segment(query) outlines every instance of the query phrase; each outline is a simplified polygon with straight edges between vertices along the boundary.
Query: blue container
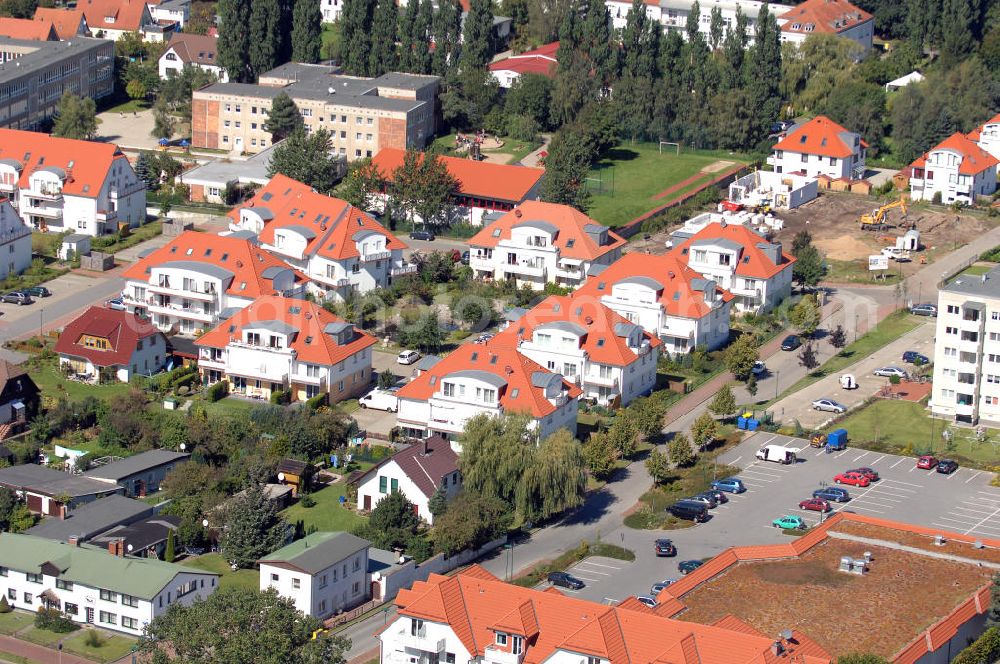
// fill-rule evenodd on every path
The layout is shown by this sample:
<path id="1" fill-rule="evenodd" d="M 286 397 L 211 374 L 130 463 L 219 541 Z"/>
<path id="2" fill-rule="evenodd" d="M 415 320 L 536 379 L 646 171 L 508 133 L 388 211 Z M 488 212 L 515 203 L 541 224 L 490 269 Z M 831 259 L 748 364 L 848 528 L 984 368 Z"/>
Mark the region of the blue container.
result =
<path id="1" fill-rule="evenodd" d="M 746 423 L 747 430 L 752 431 L 757 431 L 760 425 L 760 421 L 757 419 L 748 419 Z"/>
<path id="2" fill-rule="evenodd" d="M 747 429 L 747 418 L 741 417 L 737 417 L 737 423 L 738 429 L 743 430 Z"/>
<path id="3" fill-rule="evenodd" d="M 847 448 L 848 434 L 847 429 L 840 428 L 828 434 L 827 439 L 827 444 L 831 449 L 840 450 Z"/>

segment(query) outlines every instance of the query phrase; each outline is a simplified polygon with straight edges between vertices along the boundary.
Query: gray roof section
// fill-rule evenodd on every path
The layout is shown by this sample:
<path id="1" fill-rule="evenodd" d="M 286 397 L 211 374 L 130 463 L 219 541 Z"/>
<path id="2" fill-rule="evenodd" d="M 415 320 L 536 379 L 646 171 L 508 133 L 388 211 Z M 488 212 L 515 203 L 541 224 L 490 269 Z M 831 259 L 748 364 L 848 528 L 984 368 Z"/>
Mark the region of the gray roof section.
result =
<path id="1" fill-rule="evenodd" d="M 370 228 L 366 228 L 355 232 L 352 236 L 352 240 L 359 241 L 367 237 L 374 235 L 381 235 L 378 232 Z"/>
<path id="2" fill-rule="evenodd" d="M 244 326 L 244 329 L 263 329 L 269 331 L 287 335 L 291 335 L 299 331 L 299 329 L 286 322 L 277 320 L 263 320 L 249 323 Z"/>
<path id="3" fill-rule="evenodd" d="M 557 383 L 561 385 L 562 379 L 560 375 L 543 371 L 537 371 L 531 374 L 531 382 L 534 387 L 543 388 L 547 391 L 555 384 Z"/>
<path id="4" fill-rule="evenodd" d="M 74 233 L 64 237 L 62 241 L 64 244 L 67 243 L 73 244 L 78 243 L 84 240 L 89 240 L 91 236 L 83 234 L 78 234 Z"/>
<path id="5" fill-rule="evenodd" d="M 291 231 L 300 235 L 308 240 L 313 240 L 316 236 L 316 232 L 306 226 L 295 224 L 293 225 L 282 226 L 281 230 L 286 230 Z"/>
<path id="6" fill-rule="evenodd" d="M 101 39 L 74 36 L 72 40 L 47 42 L 0 37 L 0 46 L 13 46 L 23 53 L 13 62 L 8 62 L 0 66 L 0 84 L 12 82 L 38 73 L 40 69 L 64 62 L 78 62 L 86 56 L 97 58 L 96 51 L 107 50 L 111 42 Z M 109 52 L 113 53 L 113 45 Z"/>
<path id="7" fill-rule="evenodd" d="M 290 80 L 302 81 L 325 77 L 334 74 L 338 71 L 337 67 L 329 65 L 289 62 L 278 66 L 260 75 L 261 78 L 280 78 Z"/>
<path id="8" fill-rule="evenodd" d="M 191 454 L 158 449 L 141 453 L 85 472 L 83 476 L 101 479 L 118 481 L 139 473 L 144 472 L 168 464 L 187 460 Z"/>
<path id="9" fill-rule="evenodd" d="M 453 379 L 458 378 L 464 378 L 476 380 L 486 383 L 498 389 L 506 385 L 507 381 L 500 376 L 486 371 L 470 369 L 468 370 L 461 370 L 448 374 L 447 378 Z"/>
<path id="10" fill-rule="evenodd" d="M 567 332 L 579 335 L 581 336 L 587 333 L 586 327 L 570 321 L 552 321 L 535 326 L 536 331 L 540 330 L 551 329 Z"/>
<path id="11" fill-rule="evenodd" d="M 67 495 L 76 497 L 117 493 L 121 488 L 84 476 L 75 475 L 34 464 L 23 465 L 0 468 L 0 484 L 16 490 L 26 489 L 36 493 L 51 496 Z"/>
<path id="12" fill-rule="evenodd" d="M 417 370 L 424 371 L 429 369 L 442 360 L 438 355 L 426 355 L 419 360 L 416 364 Z"/>
<path id="13" fill-rule="evenodd" d="M 231 183 L 252 184 L 265 185 L 269 180 L 268 171 L 273 150 L 279 143 L 273 145 L 245 160 L 231 160 L 225 159 L 215 160 L 188 170 L 179 177 L 183 183 L 209 184 L 222 188 Z"/>
<path id="14" fill-rule="evenodd" d="M 234 278 L 234 273 L 218 265 L 191 260 L 177 260 L 175 261 L 168 261 L 157 266 L 159 268 L 177 269 L 186 270 L 223 280 Z"/>
<path id="15" fill-rule="evenodd" d="M 227 236 L 234 238 L 248 240 L 254 242 L 256 245 L 257 234 L 252 231 L 248 230 L 242 230 L 238 231 L 234 231 Z"/>
<path id="16" fill-rule="evenodd" d="M 271 563 L 285 563 L 313 575 L 342 561 L 354 554 L 369 547 L 371 542 L 346 532 L 318 532 L 290 544 L 262 558 L 259 562 L 264 564 Z"/>
<path id="17" fill-rule="evenodd" d="M 62 180 L 66 180 L 66 172 L 62 168 L 55 166 L 43 166 L 36 169 L 35 168 L 35 172 L 44 172 L 52 174 Z"/>
<path id="18" fill-rule="evenodd" d="M 49 517 L 25 533 L 64 542 L 74 535 L 84 541 L 110 528 L 135 521 L 152 514 L 153 510 L 152 506 L 138 500 L 118 495 L 112 495 L 98 500 L 92 501 L 70 511 L 64 519 Z"/>
<path id="19" fill-rule="evenodd" d="M 725 238 L 705 238 L 696 240 L 691 243 L 691 247 L 706 246 L 720 246 L 726 249 L 738 252 L 742 250 L 743 246 L 739 243 Z"/>
<path id="20" fill-rule="evenodd" d="M 424 88 L 430 85 L 435 85 L 439 83 L 441 77 L 430 75 L 425 75 L 397 72 L 389 72 L 375 79 L 374 82 L 381 86 L 399 89 L 404 89 L 416 91 Z"/>
<path id="21" fill-rule="evenodd" d="M 262 278 L 272 280 L 282 273 L 289 271 L 289 268 L 278 266 L 270 266 L 261 271 Z"/>
<path id="22" fill-rule="evenodd" d="M 981 276 L 960 276 L 939 289 L 942 291 L 980 297 L 1000 298 L 1000 266 Z"/>
<path id="23" fill-rule="evenodd" d="M 0 165 L 10 166 L 20 172 L 23 170 L 23 164 L 19 161 L 14 159 L 6 158 L 4 159 L 0 159 Z"/>
<path id="24" fill-rule="evenodd" d="M 338 335 L 349 329 L 353 328 L 352 323 L 342 322 L 334 322 L 327 324 L 324 328 L 324 333 L 332 335 Z"/>
<path id="25" fill-rule="evenodd" d="M 521 307 L 511 307 L 504 311 L 503 320 L 514 323 L 528 313 L 528 309 Z"/>
<path id="26" fill-rule="evenodd" d="M 274 219 L 274 214 L 272 210 L 265 206 L 256 206 L 251 209 L 262 219 L 265 220 L 269 220 Z"/>
<path id="27" fill-rule="evenodd" d="M 513 225 L 512 228 L 532 228 L 556 235 L 559 229 L 553 224 L 549 222 L 541 220 L 527 220 Z"/>
<path id="28" fill-rule="evenodd" d="M 665 287 L 660 282 L 650 277 L 644 276 L 632 276 L 618 281 L 617 284 L 633 284 L 645 286 L 655 290 L 661 290 Z"/>
<path id="29" fill-rule="evenodd" d="M 619 322 L 614 325 L 614 332 L 616 336 L 623 337 L 629 337 L 637 330 L 641 330 L 640 326 L 631 323 Z"/>
<path id="30" fill-rule="evenodd" d="M 609 228 L 605 226 L 596 224 L 588 224 L 584 226 L 584 231 L 589 234 L 594 233 L 599 233 L 604 232 L 609 230 Z"/>

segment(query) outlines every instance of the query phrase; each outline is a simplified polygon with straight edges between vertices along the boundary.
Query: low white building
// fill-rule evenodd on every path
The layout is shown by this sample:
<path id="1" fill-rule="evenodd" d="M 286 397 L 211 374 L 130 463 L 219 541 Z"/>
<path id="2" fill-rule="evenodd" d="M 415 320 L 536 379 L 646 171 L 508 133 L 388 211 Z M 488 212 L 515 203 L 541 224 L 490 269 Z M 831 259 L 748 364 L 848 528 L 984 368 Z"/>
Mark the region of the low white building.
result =
<path id="1" fill-rule="evenodd" d="M 136 175 L 124 154 L 113 144 L 53 137 L 45 134 L 9 129 L 0 129 L 0 195 L 7 197 L 23 220 L 37 231 L 70 232 L 94 236 L 115 233 L 122 227 L 135 228 L 144 223 L 146 218 L 146 186 Z"/>
<path id="2" fill-rule="evenodd" d="M 123 540 L 111 541 L 105 549 L 73 541 L 62 543 L 31 535 L 0 533 L 0 585 L 10 606 L 33 613 L 42 608 L 57 608 L 74 622 L 141 637 L 145 627 L 175 604 L 187 606 L 212 594 L 218 587 L 219 575 L 150 558 L 126 557 Z"/>
<path id="3" fill-rule="evenodd" d="M 158 60 L 158 72 L 161 79 L 180 74 L 185 66 L 196 67 L 211 73 L 221 82 L 228 82 L 227 71 L 218 63 L 217 38 L 209 36 L 184 33 L 174 33 L 171 37 L 165 50 Z"/>
<path id="4" fill-rule="evenodd" d="M 823 176 L 835 180 L 843 179 L 858 180 L 864 177 L 866 170 L 866 151 L 868 146 L 859 134 L 848 130 L 824 116 L 818 116 L 805 123 L 792 128 L 772 147 L 773 153 L 767 160 L 778 174 L 797 174 L 813 178 Z"/>
<path id="5" fill-rule="evenodd" d="M 885 84 L 885 91 L 888 92 L 896 91 L 912 84 L 921 82 L 926 79 L 919 71 L 914 71 L 910 73 L 893 80 Z"/>
<path id="6" fill-rule="evenodd" d="M 146 0 L 148 10 L 153 21 L 163 25 L 175 24 L 178 29 L 182 29 L 190 18 L 191 0 Z"/>
<path id="7" fill-rule="evenodd" d="M 148 376 L 159 372 L 166 362 L 168 353 L 164 334 L 152 324 L 137 317 L 132 313 L 103 307 L 93 306 L 64 327 L 53 350 L 59 357 L 60 366 L 68 365 L 73 373 L 96 382 L 101 377 L 101 373 L 111 373 L 119 382 L 128 382 L 134 376 Z"/>
<path id="8" fill-rule="evenodd" d="M 978 144 L 957 131 L 909 166 L 911 198 L 915 200 L 934 201 L 936 196 L 941 204 L 963 203 L 971 206 L 978 198 L 992 195 L 997 189 L 997 169 L 1000 161 Z"/>
<path id="9" fill-rule="evenodd" d="M 264 557 L 258 561 L 260 569 L 259 586 L 261 591 L 273 588 L 282 596 L 292 600 L 296 608 L 307 616 L 324 619 L 336 613 L 346 611 L 368 600 L 371 593 L 368 577 L 368 552 L 370 545 L 368 541 L 345 532 L 315 532 Z"/>
<path id="10" fill-rule="evenodd" d="M 0 199 L 0 258 L 0 280 L 18 275 L 25 271 L 31 265 L 32 257 L 32 244 L 31 229 L 21 218 L 8 200 Z"/>
<path id="11" fill-rule="evenodd" d="M 789 173 L 757 170 L 739 178 L 730 184 L 728 198 L 730 202 L 753 208 L 766 207 L 772 209 L 794 209 L 818 197 L 818 182 L 815 178 Z"/>

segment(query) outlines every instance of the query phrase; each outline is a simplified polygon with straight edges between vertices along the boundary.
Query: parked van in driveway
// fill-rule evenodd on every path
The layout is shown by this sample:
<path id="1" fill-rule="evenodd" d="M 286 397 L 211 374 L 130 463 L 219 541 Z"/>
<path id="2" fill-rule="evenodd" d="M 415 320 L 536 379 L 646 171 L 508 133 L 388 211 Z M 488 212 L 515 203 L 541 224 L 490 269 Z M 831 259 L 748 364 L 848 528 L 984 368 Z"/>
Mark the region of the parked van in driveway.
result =
<path id="1" fill-rule="evenodd" d="M 386 390 L 374 389 L 359 399 L 359 404 L 361 408 L 369 408 L 391 412 L 398 412 L 398 397 L 395 390 Z"/>
<path id="2" fill-rule="evenodd" d="M 797 459 L 795 448 L 771 444 L 773 445 L 766 445 L 757 451 L 756 456 L 758 460 L 770 461 L 785 464 L 795 463 Z"/>
<path id="3" fill-rule="evenodd" d="M 708 510 L 708 506 L 704 503 L 687 499 L 683 499 L 667 508 L 667 512 L 676 517 L 682 519 L 691 520 L 697 523 L 705 522 L 709 519 Z"/>

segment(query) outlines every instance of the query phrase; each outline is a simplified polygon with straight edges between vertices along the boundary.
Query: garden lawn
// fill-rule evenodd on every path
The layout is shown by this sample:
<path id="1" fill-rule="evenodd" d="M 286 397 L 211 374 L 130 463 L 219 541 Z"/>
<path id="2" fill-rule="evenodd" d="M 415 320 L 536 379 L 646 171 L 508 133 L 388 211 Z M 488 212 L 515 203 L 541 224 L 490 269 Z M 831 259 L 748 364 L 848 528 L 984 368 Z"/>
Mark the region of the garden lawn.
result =
<path id="1" fill-rule="evenodd" d="M 484 154 L 508 155 L 506 163 L 513 164 L 518 162 L 536 149 L 541 146 L 541 141 L 522 141 L 501 135 L 500 139 L 504 142 L 503 148 L 491 150 L 483 150 Z M 457 154 L 454 149 L 455 145 L 456 133 L 450 133 L 434 140 L 428 150 L 443 156 L 465 157 L 468 153 Z"/>
<path id="2" fill-rule="evenodd" d="M 587 185 L 591 195 L 588 215 L 607 226 L 620 226 L 682 194 L 686 193 L 711 180 L 722 172 L 701 174 L 702 169 L 718 161 L 730 161 L 738 164 L 747 163 L 744 158 L 721 152 L 695 151 L 683 148 L 678 156 L 673 146 L 665 146 L 661 155 L 657 144 L 645 143 L 630 144 L 623 143 L 605 153 L 591 168 Z M 653 197 L 694 176 L 698 176 L 695 180 L 659 199 Z"/>
<path id="3" fill-rule="evenodd" d="M 255 590 L 259 590 L 259 571 L 251 569 L 243 569 L 233 572 L 228 563 L 220 553 L 209 553 L 183 560 L 180 564 L 209 572 L 213 572 L 221 575 L 220 588 L 247 588 Z"/>
<path id="4" fill-rule="evenodd" d="M 43 394 L 57 399 L 61 396 L 65 396 L 71 401 L 79 401 L 87 397 L 94 397 L 107 400 L 119 396 L 127 395 L 131 388 L 130 384 L 118 382 L 102 385 L 93 385 L 65 379 L 58 371 L 54 361 L 46 361 L 39 367 L 29 369 L 29 374 Z"/>
<path id="5" fill-rule="evenodd" d="M 314 493 L 310 494 L 316 504 L 312 507 L 306 508 L 299 502 L 284 510 L 281 514 L 288 522 L 293 524 L 301 520 L 307 530 L 313 526 L 319 531 L 350 531 L 357 525 L 363 523 L 365 519 L 353 510 L 343 507 L 339 503 L 339 496 L 348 494 L 347 484 L 340 482 L 328 486 Z"/>
<path id="6" fill-rule="evenodd" d="M 82 630 L 63 642 L 63 648 L 68 652 L 102 663 L 108 663 L 116 661 L 129 654 L 137 640 L 125 636 L 117 635 L 111 636 L 105 633 L 100 634 L 104 643 L 99 647 L 88 646 L 85 642 L 88 630 Z"/>
<path id="7" fill-rule="evenodd" d="M 32 623 L 34 618 L 33 615 L 16 611 L 4 614 L 0 614 L 0 634 L 10 635 L 17 631 L 26 627 Z"/>
<path id="8" fill-rule="evenodd" d="M 73 633 L 58 633 L 45 629 L 41 629 L 33 626 L 18 634 L 19 638 L 41 645 L 49 647 L 53 646 L 62 639 Z"/>
<path id="9" fill-rule="evenodd" d="M 210 402 L 206 400 L 201 400 L 200 402 L 209 417 L 218 416 L 231 416 L 249 411 L 257 406 L 265 405 L 269 402 L 241 398 L 229 396 L 214 402 Z"/>

